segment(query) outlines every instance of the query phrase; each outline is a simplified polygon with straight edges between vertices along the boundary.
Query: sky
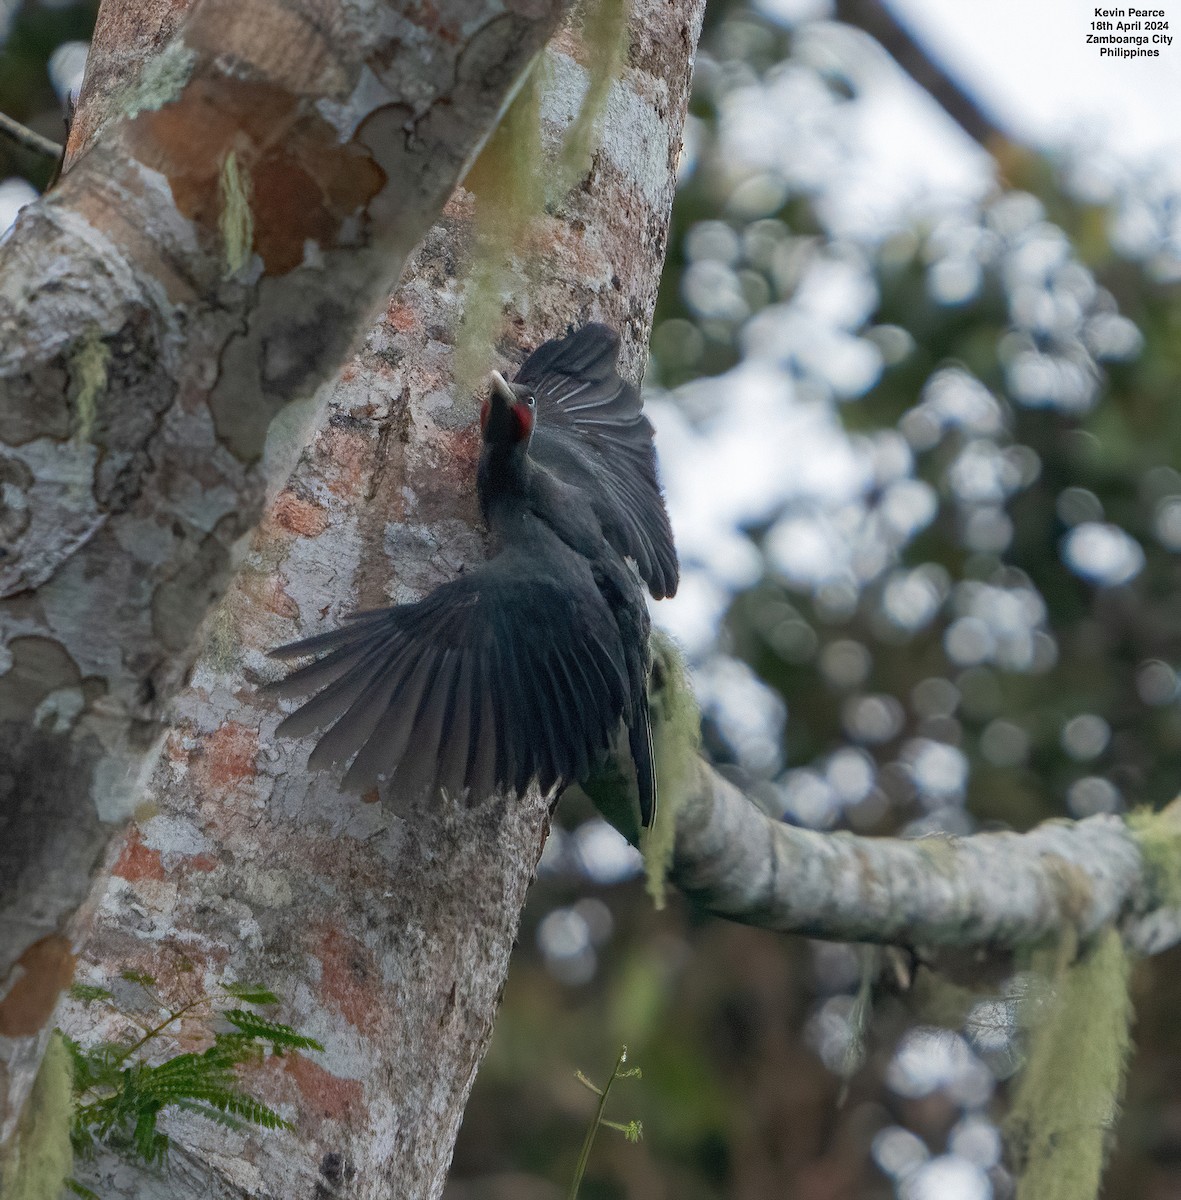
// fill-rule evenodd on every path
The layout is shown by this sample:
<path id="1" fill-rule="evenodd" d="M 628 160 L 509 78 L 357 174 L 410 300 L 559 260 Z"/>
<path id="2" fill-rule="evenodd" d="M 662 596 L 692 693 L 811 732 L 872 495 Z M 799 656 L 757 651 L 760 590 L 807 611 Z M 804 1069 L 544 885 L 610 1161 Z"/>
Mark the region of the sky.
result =
<path id="1" fill-rule="evenodd" d="M 1080 0 L 891 0 L 890 6 L 1006 129 L 1045 146 L 1076 138 L 1099 139 L 1133 159 L 1181 145 L 1176 115 L 1181 109 L 1181 7 L 1173 0 L 1154 0 L 1172 19 L 1174 42 L 1153 59 L 1100 59 L 1097 47 L 1085 43 L 1095 4 Z M 1104 6 L 1118 6 L 1118 0 L 1105 0 Z"/>

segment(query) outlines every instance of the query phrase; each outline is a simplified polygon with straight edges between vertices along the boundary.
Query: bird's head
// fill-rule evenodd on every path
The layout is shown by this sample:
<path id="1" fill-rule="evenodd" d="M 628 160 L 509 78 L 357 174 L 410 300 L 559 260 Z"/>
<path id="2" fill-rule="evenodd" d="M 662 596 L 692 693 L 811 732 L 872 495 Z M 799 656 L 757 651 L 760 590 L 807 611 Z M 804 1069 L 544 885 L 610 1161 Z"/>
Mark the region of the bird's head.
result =
<path id="1" fill-rule="evenodd" d="M 493 371 L 491 377 L 491 388 L 481 407 L 481 427 L 485 443 L 512 447 L 518 445 L 527 448 L 534 429 L 536 406 L 534 394 L 527 385 L 507 382 L 499 372 Z"/>

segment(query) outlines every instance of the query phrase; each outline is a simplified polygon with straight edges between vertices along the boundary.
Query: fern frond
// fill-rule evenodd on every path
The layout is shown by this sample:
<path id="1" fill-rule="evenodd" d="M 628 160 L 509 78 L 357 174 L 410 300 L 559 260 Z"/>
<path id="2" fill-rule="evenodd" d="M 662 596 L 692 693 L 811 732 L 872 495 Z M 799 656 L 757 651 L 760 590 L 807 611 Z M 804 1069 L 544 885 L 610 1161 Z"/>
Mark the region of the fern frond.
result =
<path id="1" fill-rule="evenodd" d="M 158 1108 L 140 1112 L 136 1121 L 133 1134 L 133 1142 L 140 1157 L 149 1164 L 162 1164 L 169 1148 L 169 1138 L 157 1129 Z"/>
<path id="2" fill-rule="evenodd" d="M 122 1155 L 154 1165 L 166 1161 L 170 1140 L 157 1126 L 160 1113 L 173 1106 L 234 1130 L 252 1126 L 269 1129 L 291 1129 L 291 1125 L 277 1112 L 242 1090 L 237 1071 L 242 1067 L 290 1049 L 323 1050 L 320 1043 L 289 1026 L 240 1007 L 219 1013 L 232 1028 L 213 1033 L 213 1043 L 203 1051 L 178 1053 L 154 1065 L 142 1060 L 168 1027 L 196 1006 L 209 1004 L 208 996 L 198 996 L 176 1011 L 168 1009 L 168 1019 L 135 1041 L 105 1042 L 88 1049 L 63 1036 L 72 1069 L 75 1106 L 70 1138 L 76 1154 L 90 1158 L 100 1142 Z M 259 1005 L 279 1003 L 276 994 L 256 985 L 234 984 L 224 988 L 224 995 L 245 1004 Z M 107 990 L 82 984 L 74 993 L 79 1000 L 111 999 Z M 129 969 L 121 977 L 151 990 L 157 982 L 153 976 Z M 93 1195 L 80 1184 L 70 1191 L 89 1199 Z"/>
<path id="3" fill-rule="evenodd" d="M 120 977 L 126 981 L 139 984 L 145 987 L 154 987 L 157 981 L 155 977 L 149 974 L 128 969 L 121 972 Z"/>
<path id="4" fill-rule="evenodd" d="M 220 1014 L 227 1020 L 247 1036 L 267 1042 L 278 1052 L 282 1049 L 309 1049 L 319 1051 L 323 1050 L 322 1044 L 310 1037 L 300 1034 L 292 1026 L 272 1021 L 243 1009 L 233 1009 Z"/>
<path id="5" fill-rule="evenodd" d="M 97 1000 L 107 1000 L 112 999 L 112 993 L 107 989 L 93 985 L 74 983 L 69 987 L 69 994 L 71 998 L 84 1004 Z"/>
<path id="6" fill-rule="evenodd" d="M 274 1005 L 280 1002 L 278 996 L 265 988 L 242 984 L 224 985 L 223 991 L 228 995 L 243 1002 L 261 1005 Z"/>
<path id="7" fill-rule="evenodd" d="M 239 1091 L 232 1091 L 220 1096 L 206 1098 L 209 1103 L 254 1125 L 270 1129 L 290 1129 L 294 1127 L 274 1110 L 261 1102 Z"/>
<path id="8" fill-rule="evenodd" d="M 236 1131 L 242 1131 L 248 1127 L 248 1123 L 229 1112 L 200 1101 L 183 1099 L 175 1103 L 176 1108 L 201 1116 L 205 1119 L 229 1129 Z"/>

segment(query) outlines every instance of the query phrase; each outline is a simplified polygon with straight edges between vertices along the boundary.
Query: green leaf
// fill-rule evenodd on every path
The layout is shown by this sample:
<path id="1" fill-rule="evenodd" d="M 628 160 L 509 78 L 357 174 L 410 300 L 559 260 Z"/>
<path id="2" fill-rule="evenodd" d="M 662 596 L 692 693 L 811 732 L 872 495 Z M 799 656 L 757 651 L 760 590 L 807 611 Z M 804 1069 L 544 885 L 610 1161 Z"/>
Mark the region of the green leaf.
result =
<path id="1" fill-rule="evenodd" d="M 245 1034 L 284 1049 L 308 1049 L 321 1051 L 325 1048 L 317 1040 L 300 1034 L 291 1026 L 272 1021 L 245 1010 L 235 1009 L 220 1014 L 227 1020 Z"/>
<path id="2" fill-rule="evenodd" d="M 320 1043 L 290 1027 L 239 1007 L 220 1014 L 234 1028 L 213 1033 L 213 1044 L 201 1052 L 181 1052 L 154 1065 L 143 1060 L 164 1029 L 181 1014 L 209 1000 L 203 996 L 171 1015 L 171 1019 L 138 1040 L 121 1043 L 102 1042 L 90 1049 L 63 1035 L 72 1068 L 75 1106 L 70 1138 L 77 1154 L 89 1157 L 100 1142 L 121 1155 L 153 1165 L 165 1163 L 171 1143 L 156 1125 L 161 1112 L 173 1106 L 228 1128 L 239 1129 L 249 1125 L 270 1129 L 292 1128 L 280 1114 L 242 1090 L 236 1069 L 290 1049 L 322 1050 Z M 263 987 L 234 983 L 224 993 L 246 1004 L 278 1004 L 278 996 Z M 112 999 L 106 990 L 82 984 L 73 992 L 79 1000 Z M 123 979 L 149 988 L 156 985 L 154 976 L 130 970 L 121 973 Z M 77 1195 L 90 1196 L 89 1191 L 72 1189 Z"/>
<path id="3" fill-rule="evenodd" d="M 65 1186 L 68 1191 L 75 1195 L 83 1198 L 83 1200 L 101 1200 L 98 1194 L 76 1180 L 71 1178 L 65 1181 Z"/>
<path id="4" fill-rule="evenodd" d="M 157 981 L 155 977 L 148 974 L 128 969 L 121 972 L 121 978 L 126 981 L 139 984 L 145 987 L 154 987 Z"/>
<path id="5" fill-rule="evenodd" d="M 222 1126 L 237 1131 L 242 1131 L 248 1127 L 247 1123 L 231 1113 L 218 1108 L 207 1103 L 193 1100 L 178 1100 L 175 1104 L 176 1108 L 193 1113 Z"/>
<path id="6" fill-rule="evenodd" d="M 268 1106 L 241 1092 L 234 1092 L 225 1097 L 224 1104 L 211 1098 L 209 1102 L 255 1125 L 270 1129 L 290 1129 L 294 1127 Z"/>
<path id="7" fill-rule="evenodd" d="M 74 983 L 69 987 L 69 994 L 72 999 L 87 1004 L 96 1000 L 108 1000 L 112 998 L 112 993 L 107 989 L 93 985 Z"/>
<path id="8" fill-rule="evenodd" d="M 244 1002 L 261 1005 L 272 1005 L 280 1002 L 276 994 L 264 988 L 245 984 L 228 984 L 223 989 L 227 995 Z"/>

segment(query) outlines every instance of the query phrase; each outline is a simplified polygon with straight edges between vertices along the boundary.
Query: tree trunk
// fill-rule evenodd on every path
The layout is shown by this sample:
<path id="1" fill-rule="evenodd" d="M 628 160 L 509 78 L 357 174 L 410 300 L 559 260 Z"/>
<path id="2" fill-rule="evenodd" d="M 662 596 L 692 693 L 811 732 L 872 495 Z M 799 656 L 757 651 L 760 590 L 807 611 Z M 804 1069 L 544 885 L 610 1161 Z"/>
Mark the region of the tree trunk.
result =
<path id="1" fill-rule="evenodd" d="M 189 686 L 177 698 L 163 756 L 97 905 L 79 979 L 109 985 L 125 969 L 151 973 L 169 1000 L 231 980 L 265 983 L 288 1002 L 278 1016 L 323 1041 L 326 1052 L 275 1059 L 250 1084 L 296 1124 L 296 1131 L 241 1135 L 189 1118 L 170 1119 L 169 1130 L 183 1152 L 165 1185 L 115 1160 L 100 1160 L 85 1180 L 104 1196 L 423 1197 L 440 1194 L 469 1087 L 488 1041 L 525 893 L 549 828 L 542 798 L 462 810 L 440 805 L 396 817 L 375 796 L 340 795 L 335 775 L 306 773 L 307 744 L 274 740 L 280 711 L 257 687 L 279 673 L 264 652 L 280 642 L 335 625 L 347 611 L 418 596 L 484 554 L 474 497 L 477 397 L 452 388 L 465 298 L 459 282 L 473 259 L 475 200 L 461 188 L 424 241 L 384 316 L 333 387 L 326 415 L 289 482 L 270 503 L 241 570 L 211 622 Z M 701 6 L 642 1 L 631 13 L 625 69 L 608 93 L 599 147 L 576 186 L 533 220 L 513 264 L 518 279 L 504 313 L 501 367 L 572 323 L 602 319 L 624 334 L 624 373 L 638 380 L 655 303 Z M 565 28 L 545 56 L 541 108 L 548 160 L 578 109 L 599 51 Z M 65 1017 L 72 1034 L 110 1035 L 110 1022 L 95 1031 L 93 1010 L 70 1010 Z"/>
<path id="2" fill-rule="evenodd" d="M 313 0 L 200 0 L 177 37 L 132 80 L 95 101 L 89 128 L 102 133 L 50 194 L 24 211 L 0 249 L 0 956 L 0 1149 L 10 1137 L 32 1080 L 56 997 L 72 970 L 73 919 L 110 837 L 143 798 L 142 785 L 159 749 L 166 706 L 193 660 L 196 630 L 229 581 L 235 543 L 257 523 L 264 493 L 263 445 L 270 418 L 292 397 L 308 394 L 341 361 L 496 120 L 506 98 L 558 22 L 561 0 L 539 0 L 519 10 L 492 1 L 399 9 L 376 0 L 360 0 L 335 22 Z"/>

